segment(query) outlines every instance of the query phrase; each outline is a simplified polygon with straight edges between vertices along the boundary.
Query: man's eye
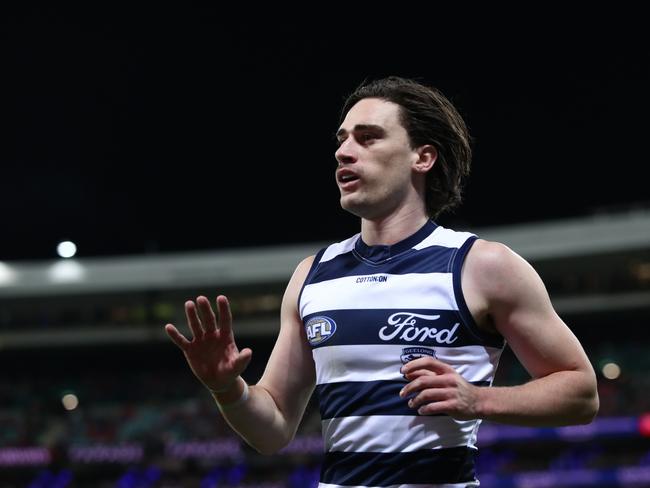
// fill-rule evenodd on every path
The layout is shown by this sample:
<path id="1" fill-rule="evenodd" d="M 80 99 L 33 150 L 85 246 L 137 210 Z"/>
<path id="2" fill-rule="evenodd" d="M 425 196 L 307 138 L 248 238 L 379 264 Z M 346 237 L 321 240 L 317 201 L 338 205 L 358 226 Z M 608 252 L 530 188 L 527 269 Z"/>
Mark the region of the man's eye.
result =
<path id="1" fill-rule="evenodd" d="M 359 142 L 364 143 L 370 142 L 372 140 L 376 138 L 371 134 L 360 134 L 357 139 L 358 139 Z"/>

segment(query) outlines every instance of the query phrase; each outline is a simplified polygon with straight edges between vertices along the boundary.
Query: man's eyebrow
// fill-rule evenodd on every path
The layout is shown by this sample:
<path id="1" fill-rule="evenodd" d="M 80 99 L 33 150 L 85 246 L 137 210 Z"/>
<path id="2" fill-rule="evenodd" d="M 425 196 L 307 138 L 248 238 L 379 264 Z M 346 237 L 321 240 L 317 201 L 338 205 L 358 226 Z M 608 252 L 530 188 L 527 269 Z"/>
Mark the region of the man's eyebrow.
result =
<path id="1" fill-rule="evenodd" d="M 370 124 L 359 124 L 354 126 L 352 130 L 353 132 L 358 131 L 363 131 L 370 130 L 378 132 L 384 135 L 385 131 L 384 128 L 378 125 Z M 340 128 L 336 133 L 336 137 L 338 138 L 348 133 L 344 128 Z"/>

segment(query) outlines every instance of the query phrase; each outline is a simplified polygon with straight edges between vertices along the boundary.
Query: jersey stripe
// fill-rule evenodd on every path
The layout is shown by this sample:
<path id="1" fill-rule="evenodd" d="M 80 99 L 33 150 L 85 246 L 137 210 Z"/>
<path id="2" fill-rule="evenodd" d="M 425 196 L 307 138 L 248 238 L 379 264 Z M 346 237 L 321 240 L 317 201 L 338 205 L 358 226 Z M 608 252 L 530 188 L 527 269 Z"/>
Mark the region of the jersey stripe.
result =
<path id="1" fill-rule="evenodd" d="M 464 444 L 465 440 L 476 427 L 475 421 L 460 421 L 447 416 L 396 416 L 392 415 L 384 416 L 379 415 L 370 417 L 357 416 L 327 419 L 322 421 L 322 429 L 327 439 L 325 446 L 327 451 L 366 452 L 407 452 L 425 449 L 435 449 L 453 447 Z"/>
<path id="2" fill-rule="evenodd" d="M 304 286 L 301 303 L 301 314 L 305 316 L 323 310 L 360 309 L 375 309 L 380 303 L 383 308 L 395 308 L 400 310 L 417 309 L 423 309 L 458 310 L 453 292 L 452 273 L 412 273 L 400 275 L 388 275 L 385 283 L 357 283 L 358 276 L 349 276 L 311 284 Z M 396 294 L 394 289 L 399 289 L 400 293 Z M 385 286 L 388 282 L 391 286 Z"/>
<path id="3" fill-rule="evenodd" d="M 327 247 L 319 263 L 324 263 L 334 258 L 339 255 L 352 251 L 356 242 L 359 237 L 359 234 L 357 234 L 342 242 L 333 244 Z"/>
<path id="4" fill-rule="evenodd" d="M 338 345 L 371 345 L 400 344 L 404 346 L 425 346 L 437 348 L 461 347 L 484 344 L 499 349 L 503 347 L 503 339 L 499 336 L 495 336 L 489 342 L 480 338 L 469 329 L 461 325 L 462 321 L 457 311 L 433 309 L 419 309 L 413 308 L 407 311 L 403 309 L 379 309 L 336 310 L 323 310 L 303 317 L 304 323 L 319 322 L 324 317 L 334 322 L 336 329 L 332 331 L 326 340 L 311 345 L 316 348 Z M 312 330 L 308 326 L 308 337 L 324 331 Z"/>
<path id="5" fill-rule="evenodd" d="M 321 347 L 313 349 L 313 356 L 315 361 L 318 385 L 333 382 L 395 381 L 406 381 L 399 371 L 403 363 L 402 356 L 409 354 L 410 346 L 400 345 L 378 345 L 372 347 L 372 354 L 368 354 L 368 346 L 362 345 L 348 345 Z M 498 348 L 475 345 L 458 348 L 426 348 L 435 352 L 435 356 L 442 361 L 452 366 L 469 382 L 493 381 L 493 373 L 502 350 Z"/>
<path id="6" fill-rule="evenodd" d="M 472 482 L 454 483 L 432 484 L 428 483 L 424 484 L 407 484 L 391 485 L 387 487 L 363 487 L 366 488 L 474 488 L 479 486 L 479 484 L 476 480 Z M 325 483 L 319 483 L 318 488 L 350 488 L 349 484 L 345 486 L 335 484 Z"/>
<path id="7" fill-rule="evenodd" d="M 401 398 L 398 393 L 406 384 L 405 380 L 399 381 L 381 381 L 343 382 L 320 384 L 315 388 L 319 399 L 321 419 L 326 419 L 335 417 L 356 416 L 388 415 L 415 416 L 419 415 L 415 409 L 410 408 L 407 404 L 408 398 Z M 478 386 L 489 386 L 489 381 L 472 383 Z"/>
<path id="8" fill-rule="evenodd" d="M 474 234 L 467 232 L 460 232 L 445 228 L 441 226 L 437 226 L 432 233 L 419 243 L 413 246 L 414 249 L 423 249 L 434 245 L 455 248 L 459 248 L 470 238 L 475 237 Z"/>
<path id="9" fill-rule="evenodd" d="M 354 452 L 331 451 L 325 454 L 321 478 L 321 482 L 358 487 L 376 486 L 381 487 L 401 484 L 467 482 L 474 480 L 474 460 L 475 450 L 467 447 L 455 447 L 451 448 L 394 453 Z"/>

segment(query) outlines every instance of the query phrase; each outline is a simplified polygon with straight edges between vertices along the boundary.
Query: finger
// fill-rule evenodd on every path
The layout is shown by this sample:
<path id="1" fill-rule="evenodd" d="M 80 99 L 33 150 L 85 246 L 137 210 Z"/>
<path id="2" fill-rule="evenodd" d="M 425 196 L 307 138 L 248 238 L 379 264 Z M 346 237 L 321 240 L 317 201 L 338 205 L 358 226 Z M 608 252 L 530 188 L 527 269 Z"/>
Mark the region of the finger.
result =
<path id="1" fill-rule="evenodd" d="M 166 333 L 179 348 L 184 351 L 189 347 L 190 343 L 176 328 L 173 324 L 166 324 L 165 329 Z"/>
<path id="2" fill-rule="evenodd" d="M 442 374 L 455 371 L 453 367 L 437 359 L 430 357 L 421 357 L 405 364 L 402 368 L 402 373 L 406 375 L 417 369 L 427 369 Z"/>
<path id="3" fill-rule="evenodd" d="M 188 324 L 191 330 L 194 337 L 202 337 L 204 333 L 201 324 L 200 320 L 198 316 L 195 303 L 189 300 L 185 304 L 185 312 Z"/>
<path id="4" fill-rule="evenodd" d="M 446 379 L 438 375 L 432 374 L 423 375 L 409 382 L 400 392 L 400 396 L 403 398 L 428 388 L 441 388 L 449 386 Z"/>
<path id="5" fill-rule="evenodd" d="M 415 396 L 409 400 L 408 404 L 410 408 L 416 409 L 422 406 L 432 402 L 438 402 L 448 400 L 450 399 L 451 392 L 445 388 L 430 388 L 424 390 L 420 392 Z"/>
<path id="6" fill-rule="evenodd" d="M 226 336 L 232 336 L 232 315 L 229 303 L 227 297 L 220 295 L 216 298 L 218 313 L 218 326 L 222 333 Z"/>
<path id="7" fill-rule="evenodd" d="M 216 317 L 213 311 L 209 301 L 205 296 L 199 296 L 196 301 L 197 305 L 198 312 L 203 329 L 206 332 L 213 332 L 217 330 L 217 324 Z"/>
<path id="8" fill-rule="evenodd" d="M 441 401 L 433 402 L 423 405 L 418 408 L 418 415 L 423 415 L 450 414 L 454 412 L 452 399 L 445 401 Z"/>
<path id="9" fill-rule="evenodd" d="M 411 381 L 418 378 L 418 377 L 425 376 L 435 376 L 438 374 L 434 372 L 429 370 L 424 369 L 420 369 L 411 372 L 405 375 L 404 375 L 407 380 Z"/>

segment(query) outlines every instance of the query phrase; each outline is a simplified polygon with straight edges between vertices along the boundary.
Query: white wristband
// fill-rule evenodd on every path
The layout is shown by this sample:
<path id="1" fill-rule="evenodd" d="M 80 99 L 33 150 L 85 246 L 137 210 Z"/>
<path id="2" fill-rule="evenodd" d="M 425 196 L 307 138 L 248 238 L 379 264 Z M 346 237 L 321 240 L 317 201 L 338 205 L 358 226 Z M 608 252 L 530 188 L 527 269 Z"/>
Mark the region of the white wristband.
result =
<path id="1" fill-rule="evenodd" d="M 246 381 L 244 380 L 244 389 L 241 395 L 238 399 L 233 402 L 226 404 L 221 403 L 217 400 L 218 406 L 222 409 L 228 409 L 233 408 L 239 406 L 245 402 L 246 402 L 249 396 L 249 387 Z M 213 390 L 209 390 L 214 393 L 220 393 Z"/>

